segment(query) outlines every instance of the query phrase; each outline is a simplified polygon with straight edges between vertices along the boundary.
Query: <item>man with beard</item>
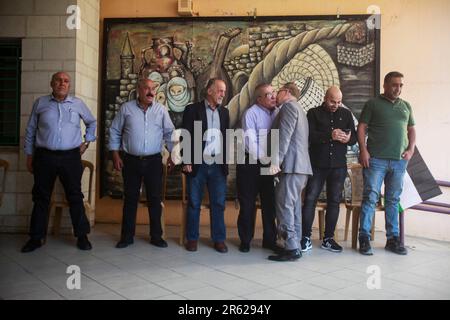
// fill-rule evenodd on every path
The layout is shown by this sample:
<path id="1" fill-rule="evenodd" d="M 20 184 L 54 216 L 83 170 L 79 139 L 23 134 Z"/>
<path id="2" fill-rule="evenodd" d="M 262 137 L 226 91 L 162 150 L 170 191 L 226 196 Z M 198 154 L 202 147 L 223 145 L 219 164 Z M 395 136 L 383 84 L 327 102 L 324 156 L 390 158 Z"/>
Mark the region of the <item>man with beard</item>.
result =
<path id="1" fill-rule="evenodd" d="M 381 186 L 384 180 L 385 188 L 385 208 L 386 234 L 387 240 L 385 249 L 400 255 L 407 255 L 407 250 L 401 243 L 399 236 L 399 202 L 403 187 L 403 179 L 409 161 L 413 155 L 416 141 L 415 123 L 410 104 L 399 97 L 403 87 L 403 74 L 394 71 L 387 74 L 384 80 L 384 93 L 366 102 L 360 117 L 357 134 L 360 150 L 359 161 L 364 168 L 363 172 L 364 190 L 361 210 L 359 235 L 360 253 L 364 255 L 372 255 L 373 253 L 370 243 L 370 236 L 376 204 L 380 196 Z M 366 129 L 368 133 L 367 144 L 366 143 Z"/>
<path id="2" fill-rule="evenodd" d="M 337 87 L 333 86 L 328 89 L 322 105 L 308 110 L 307 116 L 309 125 L 309 138 L 310 144 L 309 151 L 313 173 L 309 179 L 306 187 L 302 219 L 302 232 L 301 251 L 305 252 L 312 249 L 311 237 L 312 225 L 314 220 L 316 204 L 325 182 L 327 193 L 327 205 L 325 221 L 325 234 L 321 247 L 332 252 L 341 252 L 342 248 L 334 239 L 334 234 L 339 215 L 339 207 L 344 183 L 347 173 L 347 163 L 346 159 L 347 145 L 354 145 L 356 141 L 356 132 L 353 117 L 350 111 L 342 106 L 342 91 Z"/>

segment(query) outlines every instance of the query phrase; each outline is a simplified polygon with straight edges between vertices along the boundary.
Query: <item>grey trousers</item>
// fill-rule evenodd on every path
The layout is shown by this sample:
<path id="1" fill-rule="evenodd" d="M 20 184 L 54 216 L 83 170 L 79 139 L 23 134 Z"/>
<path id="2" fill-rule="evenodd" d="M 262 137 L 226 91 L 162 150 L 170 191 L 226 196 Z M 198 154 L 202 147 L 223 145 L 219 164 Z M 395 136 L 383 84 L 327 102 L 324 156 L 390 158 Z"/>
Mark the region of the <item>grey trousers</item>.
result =
<path id="1" fill-rule="evenodd" d="M 301 204 L 302 206 L 301 195 L 302 191 L 305 187 L 308 179 L 308 175 L 302 174 L 291 174 L 282 173 L 279 178 L 279 183 L 275 186 L 276 206 L 276 215 L 278 223 L 278 232 L 280 236 L 285 242 L 285 250 L 291 250 L 298 249 L 302 235 L 301 232 L 301 223 L 302 219 L 301 214 Z"/>

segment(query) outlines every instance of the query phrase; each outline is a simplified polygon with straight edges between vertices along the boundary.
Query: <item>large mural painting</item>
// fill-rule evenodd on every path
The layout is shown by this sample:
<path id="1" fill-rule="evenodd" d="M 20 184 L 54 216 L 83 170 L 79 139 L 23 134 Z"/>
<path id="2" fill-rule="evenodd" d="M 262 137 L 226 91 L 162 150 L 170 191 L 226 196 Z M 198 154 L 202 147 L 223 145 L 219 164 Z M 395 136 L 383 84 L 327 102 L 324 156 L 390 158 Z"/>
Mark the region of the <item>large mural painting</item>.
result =
<path id="1" fill-rule="evenodd" d="M 253 93 L 256 86 L 262 82 L 271 83 L 276 90 L 286 82 L 295 82 L 301 90 L 300 103 L 306 111 L 321 104 L 326 90 L 333 85 L 339 86 L 343 93 L 343 103 L 358 117 L 365 102 L 378 93 L 379 73 L 379 30 L 373 29 L 367 21 L 368 16 L 342 16 L 337 21 L 335 17 L 323 16 L 319 17 L 281 17 L 213 19 L 202 18 L 190 19 L 105 19 L 104 32 L 104 57 L 101 140 L 102 144 L 102 171 L 101 178 L 102 196 L 122 197 L 122 182 L 121 173 L 114 170 L 108 150 L 109 128 L 115 115 L 123 103 L 136 98 L 137 79 L 141 77 L 152 79 L 158 86 L 156 99 L 166 107 L 175 126 L 180 127 L 184 109 L 187 104 L 203 98 L 203 89 L 209 78 L 216 77 L 224 79 L 228 88 L 224 103 L 230 111 L 231 127 L 238 128 L 243 113 L 253 102 Z M 180 198 L 181 181 L 179 169 L 168 177 L 167 198 Z M 228 198 L 235 198 L 235 179 L 234 166 L 230 166 L 231 172 L 228 182 Z M 352 149 L 348 155 L 352 158 Z"/>

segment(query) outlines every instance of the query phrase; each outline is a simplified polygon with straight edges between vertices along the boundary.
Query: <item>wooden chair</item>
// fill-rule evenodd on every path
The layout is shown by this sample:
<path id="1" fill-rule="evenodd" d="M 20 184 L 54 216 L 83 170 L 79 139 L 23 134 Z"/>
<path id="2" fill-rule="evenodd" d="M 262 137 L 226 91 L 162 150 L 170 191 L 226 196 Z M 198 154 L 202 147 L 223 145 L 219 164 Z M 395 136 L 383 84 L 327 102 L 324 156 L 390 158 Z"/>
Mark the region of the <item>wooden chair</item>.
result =
<path id="1" fill-rule="evenodd" d="M 323 201 L 318 201 L 316 205 L 316 209 L 318 213 L 319 223 L 319 239 L 323 240 L 322 239 L 324 238 L 325 228 L 325 214 L 327 207 L 327 203 Z M 337 230 L 334 232 L 337 233 Z"/>
<path id="2" fill-rule="evenodd" d="M 363 170 L 362 166 L 358 163 L 352 163 L 347 166 L 348 169 L 347 172 L 350 179 L 351 189 L 351 195 L 348 195 L 346 190 L 344 188 L 345 195 L 344 195 L 346 210 L 346 219 L 344 235 L 345 242 L 348 238 L 348 234 L 351 215 L 352 217 L 352 248 L 356 249 L 357 245 L 357 242 L 359 226 L 361 208 L 363 196 Z M 373 242 L 375 235 L 375 215 L 374 215 L 371 232 L 371 239 Z M 385 211 L 380 198 L 380 201 L 376 207 L 376 211 Z"/>
<path id="3" fill-rule="evenodd" d="M 319 226 L 319 239 L 323 239 L 324 238 L 325 228 L 325 215 L 327 207 L 327 204 L 326 199 L 322 199 L 317 201 L 315 208 L 315 210 L 317 210 L 319 222 L 318 224 Z M 304 204 L 304 200 L 306 189 L 306 188 L 304 188 L 301 196 L 302 198 L 302 208 Z M 323 190 L 326 190 L 326 184 L 325 184 L 321 192 L 323 192 Z M 335 233 L 337 237 L 337 229 Z"/>
<path id="4" fill-rule="evenodd" d="M 163 178 L 162 183 L 161 204 L 161 223 L 163 234 L 165 234 L 165 205 L 166 195 L 167 181 L 168 169 L 166 164 L 163 164 Z M 140 195 L 139 203 L 143 205 L 144 207 L 148 207 L 149 205 L 149 201 L 147 201 L 145 186 L 146 185 L 142 184 Z"/>
<path id="5" fill-rule="evenodd" d="M 54 235 L 58 235 L 60 231 L 61 221 L 62 216 L 63 208 L 70 208 L 69 204 L 65 197 L 61 200 L 55 200 L 55 193 L 53 192 L 51 201 L 50 206 L 50 213 L 54 207 L 55 211 L 55 215 L 54 215 L 52 232 Z M 94 207 L 92 201 L 92 194 L 93 188 L 92 184 L 93 182 L 94 164 L 86 160 L 81 160 L 83 169 L 83 174 L 86 168 L 89 170 L 89 182 L 87 202 L 85 199 L 84 204 L 85 210 L 88 217 L 89 218 L 92 211 Z"/>
<path id="6" fill-rule="evenodd" d="M 0 199 L 0 208 L 2 205 L 3 197 L 5 192 L 6 184 L 7 173 L 9 169 L 9 162 L 5 160 L 1 159 L 0 160 L 0 168 L 2 169 L 3 173 L 1 182 Z"/>
<path id="7" fill-rule="evenodd" d="M 181 173 L 182 183 L 182 213 L 181 217 L 180 230 L 179 241 L 180 245 L 184 245 L 184 241 L 186 236 L 187 211 L 188 204 L 187 193 L 187 178 L 185 174 Z M 202 203 L 200 208 L 200 212 L 201 214 L 201 210 L 206 209 L 210 210 L 210 205 L 209 194 L 208 190 L 205 185 L 205 189 L 203 195 Z"/>

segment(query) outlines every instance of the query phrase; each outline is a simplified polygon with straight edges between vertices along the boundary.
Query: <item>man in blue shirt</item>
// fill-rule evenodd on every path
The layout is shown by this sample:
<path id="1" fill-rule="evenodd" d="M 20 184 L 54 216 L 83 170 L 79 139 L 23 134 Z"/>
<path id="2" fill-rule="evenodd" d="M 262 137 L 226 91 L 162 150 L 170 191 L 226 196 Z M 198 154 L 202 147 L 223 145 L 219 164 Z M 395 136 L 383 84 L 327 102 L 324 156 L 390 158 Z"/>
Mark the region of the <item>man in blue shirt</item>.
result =
<path id="1" fill-rule="evenodd" d="M 154 100 L 156 93 L 156 85 L 152 80 L 140 79 L 138 83 L 138 99 L 124 103 L 112 122 L 110 133 L 109 148 L 112 152 L 114 168 L 122 172 L 124 184 L 124 200 L 121 238 L 115 247 L 124 248 L 133 243 L 135 231 L 137 208 L 142 180 L 144 181 L 149 203 L 150 231 L 150 243 L 158 247 L 167 247 L 167 243 L 162 237 L 161 212 L 162 174 L 163 170 L 161 153 L 163 146 L 162 142 L 165 141 L 170 153 L 173 146 L 171 139 L 174 126 L 165 107 Z M 174 165 L 169 155 L 167 164 L 169 169 Z M 124 151 L 123 160 L 119 153 L 119 150 Z"/>
<path id="2" fill-rule="evenodd" d="M 85 151 L 91 141 L 95 141 L 96 120 L 82 100 L 69 95 L 70 77 L 66 72 L 58 72 L 53 75 L 50 84 L 53 90 L 52 94 L 38 98 L 35 102 L 27 125 L 24 148 L 27 156 L 27 170 L 34 175 L 33 199 L 34 205 L 30 225 L 30 238 L 21 251 L 28 252 L 33 251 L 41 246 L 47 230 L 49 205 L 54 185 L 57 175 L 63 185 L 66 197 L 69 203 L 74 235 L 78 238 L 77 247 L 82 250 L 90 250 L 92 247 L 86 235 L 90 232 L 90 225 L 85 213 L 81 188 L 82 167 L 81 156 Z M 81 140 L 80 118 L 86 126 L 85 143 Z"/>
<path id="3" fill-rule="evenodd" d="M 254 234 L 256 215 L 256 198 L 259 192 L 261 204 L 261 210 L 263 226 L 263 238 L 262 247 L 270 249 L 276 249 L 276 244 L 277 232 L 275 222 L 275 206 L 274 177 L 271 175 L 261 175 L 261 167 L 268 166 L 269 162 L 265 162 L 267 155 L 267 138 L 273 122 L 277 113 L 276 102 L 276 93 L 270 84 L 260 84 L 255 89 L 256 103 L 246 111 L 242 120 L 242 127 L 245 132 L 245 137 L 244 141 L 246 153 L 245 158 L 245 164 L 237 164 L 237 181 L 238 197 L 240 205 L 240 209 L 237 223 L 239 235 L 241 242 L 239 248 L 240 252 L 248 252 L 250 249 L 250 243 L 253 238 Z"/>

